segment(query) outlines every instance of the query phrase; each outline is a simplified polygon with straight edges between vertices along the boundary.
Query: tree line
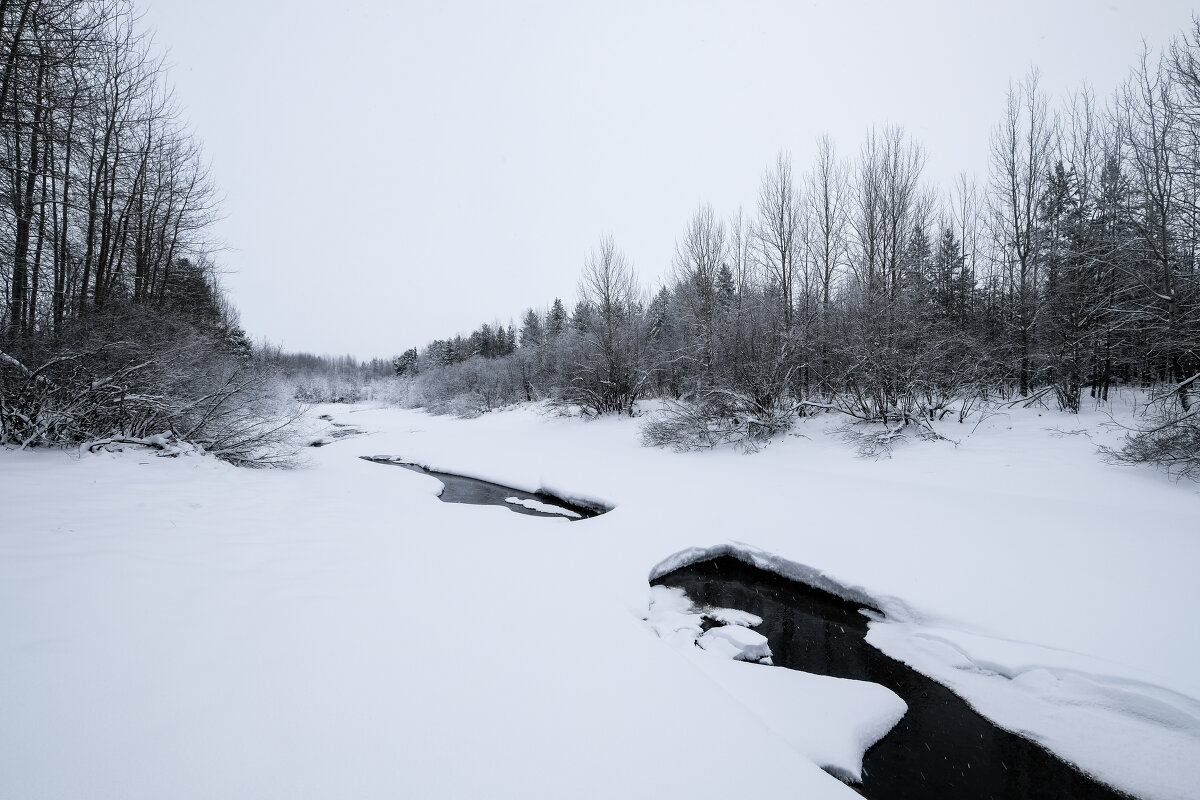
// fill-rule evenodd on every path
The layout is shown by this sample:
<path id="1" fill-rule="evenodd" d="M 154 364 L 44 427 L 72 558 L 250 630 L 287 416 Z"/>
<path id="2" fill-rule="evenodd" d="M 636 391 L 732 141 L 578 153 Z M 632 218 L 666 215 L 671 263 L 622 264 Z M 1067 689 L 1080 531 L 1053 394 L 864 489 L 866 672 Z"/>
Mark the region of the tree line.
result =
<path id="1" fill-rule="evenodd" d="M 1073 413 L 1087 397 L 1104 403 L 1117 385 L 1150 388 L 1147 422 L 1115 456 L 1187 465 L 1200 457 L 1196 404 L 1200 381 L 1200 270 L 1200 20 L 1160 53 L 1146 52 L 1114 95 L 1102 102 L 1086 87 L 1053 104 L 1033 72 L 1010 88 L 991 138 L 986 182 L 962 176 L 952 186 L 932 187 L 924 178 L 926 151 L 899 126 L 873 129 L 855 152 L 843 155 L 827 136 L 818 141 L 813 162 L 799 171 L 785 151 L 765 170 L 753 209 L 722 216 L 708 203 L 700 204 L 678 237 L 670 280 L 649 293 L 610 236 L 585 259 L 576 306 L 568 316 L 560 299 L 550 309 L 525 311 L 520 331 L 504 330 L 504 346 L 484 349 L 474 335 L 411 349 L 396 362 L 397 371 L 413 378 L 414 402 L 466 414 L 515 401 L 546 397 L 591 413 L 630 412 L 642 397 L 668 398 L 668 413 L 646 429 L 649 441 L 686 447 L 755 439 L 783 429 L 798 415 L 829 411 L 895 428 L 965 417 L 985 403 L 1046 402 Z"/>
<path id="2" fill-rule="evenodd" d="M 251 367 L 251 346 L 220 286 L 210 240 L 218 200 L 201 148 L 185 123 L 164 76 L 164 66 L 129 0 L 0 0 L 0 325 L 0 443 L 23 446 L 102 440 L 186 439 L 236 462 L 256 461 L 278 428 L 268 415 L 262 376 Z"/>
<path id="3" fill-rule="evenodd" d="M 301 352 L 287 352 L 279 345 L 263 342 L 254 348 L 254 358 L 260 370 L 279 378 L 293 398 L 303 403 L 355 403 L 369 401 L 397 402 L 399 398 L 395 383 L 396 359 L 376 358 L 362 362 L 351 355 L 332 356 Z"/>

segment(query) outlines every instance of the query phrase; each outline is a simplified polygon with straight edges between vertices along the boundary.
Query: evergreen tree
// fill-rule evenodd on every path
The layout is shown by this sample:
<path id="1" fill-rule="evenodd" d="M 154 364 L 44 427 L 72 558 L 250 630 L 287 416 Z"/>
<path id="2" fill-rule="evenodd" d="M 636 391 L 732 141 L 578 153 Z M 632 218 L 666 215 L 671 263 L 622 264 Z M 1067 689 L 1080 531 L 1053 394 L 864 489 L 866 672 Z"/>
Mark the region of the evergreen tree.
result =
<path id="1" fill-rule="evenodd" d="M 558 337 L 566 330 L 567 322 L 567 315 L 562 300 L 556 297 L 546 318 L 545 330 L 547 337 L 553 339 Z"/>
<path id="2" fill-rule="evenodd" d="M 396 375 L 401 376 L 417 374 L 418 352 L 416 348 L 410 348 L 393 359 L 393 368 Z"/>
<path id="3" fill-rule="evenodd" d="M 540 316 L 531 308 L 525 312 L 519 341 L 522 348 L 529 348 L 541 346 L 545 338 L 545 333 Z"/>

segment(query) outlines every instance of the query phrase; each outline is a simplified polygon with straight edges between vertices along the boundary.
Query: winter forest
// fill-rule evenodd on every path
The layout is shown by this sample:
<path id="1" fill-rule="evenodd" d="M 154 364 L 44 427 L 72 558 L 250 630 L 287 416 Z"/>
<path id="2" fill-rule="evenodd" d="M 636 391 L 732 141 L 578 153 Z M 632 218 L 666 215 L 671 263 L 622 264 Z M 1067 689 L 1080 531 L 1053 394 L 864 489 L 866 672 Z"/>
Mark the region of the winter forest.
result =
<path id="1" fill-rule="evenodd" d="M 1200 492 L 1200 15 L 1084 3 L 861 2 L 449 3 L 228 0 L 0 0 L 0 798 L 365 798 L 699 798 L 790 796 L 827 800 L 1189 800 L 1200 783 L 1200 695 L 1196 507 Z M 375 342 L 376 352 L 329 356 L 304 338 Z M 1009 77 L 1009 66 L 1039 52 L 1047 59 Z M 191 44 L 174 55 L 161 29 Z M 973 141 L 980 164 L 954 150 Z M 771 92 L 792 109 L 763 109 Z"/>
<path id="2" fill-rule="evenodd" d="M 679 233 L 670 282 L 649 289 L 611 236 L 601 239 L 583 266 L 577 299 L 525 311 L 518 325 L 497 323 L 406 351 L 393 361 L 406 403 L 469 415 L 524 400 L 549 398 L 593 414 L 633 412 L 638 399 L 670 399 L 662 418 L 647 426 L 646 441 L 686 448 L 770 438 L 798 416 L 829 412 L 884 425 L 884 440 L 903 428 L 934 436 L 929 420 L 966 419 L 975 409 L 995 403 L 1046 402 L 1071 413 L 1087 400 L 1105 401 L 1114 385 L 1149 388 L 1146 422 L 1116 457 L 1193 473 L 1200 440 L 1193 408 L 1199 370 L 1200 24 L 1193 24 L 1163 52 L 1147 52 L 1112 98 L 1083 87 L 1065 99 L 1045 96 L 1035 71 L 1014 82 L 994 128 L 986 179 L 933 187 L 923 179 L 923 146 L 898 126 L 879 125 L 857 144 L 820 140 L 813 164 L 796 165 L 785 150 L 764 171 L 758 196 L 729 215 L 702 201 Z M 219 249 L 209 235 L 220 197 L 132 7 L 122 1 L 27 0 L 3 8 L 3 218 L 0 268 L 3 395 L 0 440 L 20 445 L 143 437 L 162 429 L 233 459 L 276 458 L 278 375 L 283 374 L 310 400 L 331 397 L 309 386 L 313 365 L 263 344 L 255 353 L 219 283 Z M 379 362 L 342 369 L 327 359 L 315 371 L 353 388 L 333 393 L 355 397 L 388 373 Z"/>
<path id="3" fill-rule="evenodd" d="M 765 170 L 755 204 L 725 217 L 703 202 L 678 237 L 671 282 L 648 292 L 615 241 L 604 237 L 583 266 L 579 299 L 569 312 L 560 298 L 545 310 L 527 309 L 517 325 L 485 324 L 469 335 L 436 340 L 395 359 L 397 374 L 416 377 L 416 403 L 467 414 L 545 396 L 595 413 L 631 413 L 641 397 L 669 398 L 664 418 L 647 425 L 648 442 L 686 448 L 770 438 L 798 415 L 832 412 L 884 426 L 865 446 L 881 446 L 908 425 L 920 435 L 937 435 L 925 423 L 949 417 L 961 421 L 988 404 L 1043 402 L 1072 413 L 1085 401 L 1106 402 L 1114 385 L 1150 388 L 1147 423 L 1115 458 L 1162 463 L 1192 475 L 1200 441 L 1193 405 L 1200 373 L 1200 274 L 1197 261 L 1200 130 L 1200 23 L 1161 54 L 1146 53 L 1114 98 L 1097 98 L 1087 87 L 1061 100 L 1044 96 L 1035 71 L 1013 85 L 994 131 L 986 183 L 963 176 L 954 186 L 930 186 L 922 179 L 923 147 L 898 127 L 878 127 L 848 153 L 824 137 L 812 165 L 796 166 L 785 151 Z"/>

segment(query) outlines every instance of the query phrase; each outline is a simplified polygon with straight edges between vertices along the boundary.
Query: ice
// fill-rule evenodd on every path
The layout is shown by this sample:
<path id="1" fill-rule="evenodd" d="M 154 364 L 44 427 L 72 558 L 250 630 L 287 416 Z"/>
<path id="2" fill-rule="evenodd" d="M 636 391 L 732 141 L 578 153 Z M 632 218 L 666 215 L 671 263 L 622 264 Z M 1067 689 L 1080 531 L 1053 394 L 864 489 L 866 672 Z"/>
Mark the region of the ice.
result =
<path id="1" fill-rule="evenodd" d="M 550 514 L 556 514 L 577 519 L 581 518 L 581 515 L 569 509 L 541 502 L 535 499 L 529 498 L 522 499 L 514 496 L 505 498 L 506 503 L 523 506 L 524 508 Z"/>
<path id="2" fill-rule="evenodd" d="M 757 661 L 772 656 L 766 637 L 748 628 L 736 625 L 725 625 L 711 628 L 698 638 L 698 644 L 707 651 L 733 659 L 745 661 Z"/>
<path id="3" fill-rule="evenodd" d="M 755 627 L 762 624 L 763 619 L 749 612 L 734 609 L 720 608 L 706 608 L 703 612 L 703 616 L 723 624 L 750 627 Z"/>

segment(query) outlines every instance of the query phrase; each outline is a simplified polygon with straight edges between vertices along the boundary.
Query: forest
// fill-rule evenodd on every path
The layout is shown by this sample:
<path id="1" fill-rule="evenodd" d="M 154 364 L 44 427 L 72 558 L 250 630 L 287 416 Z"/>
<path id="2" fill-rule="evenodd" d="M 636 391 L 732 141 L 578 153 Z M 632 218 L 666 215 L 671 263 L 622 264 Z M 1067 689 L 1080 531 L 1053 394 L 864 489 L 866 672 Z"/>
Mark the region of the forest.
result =
<path id="1" fill-rule="evenodd" d="M 0 3 L 0 294 L 0 443 L 22 446 L 122 441 L 190 443 L 239 464 L 285 462 L 290 398 L 311 402 L 386 398 L 467 416 L 521 401 L 547 399 L 586 414 L 633 413 L 640 399 L 663 398 L 663 411 L 645 426 L 646 442 L 684 449 L 733 443 L 752 449 L 802 416 L 823 412 L 874 425 L 864 441 L 868 450 L 900 435 L 938 436 L 933 422 L 966 419 L 979 408 L 1008 403 L 1042 403 L 1073 413 L 1086 401 L 1105 402 L 1116 386 L 1145 390 L 1145 415 L 1114 459 L 1157 463 L 1183 474 L 1196 474 L 1200 450 L 1200 265 L 1200 20 L 1159 53 L 1147 50 L 1118 90 L 1103 100 L 1086 86 L 1064 98 L 1048 98 L 1035 70 L 1011 87 L 992 134 L 986 179 L 963 176 L 952 186 L 933 186 L 924 178 L 925 149 L 898 125 L 874 128 L 850 151 L 824 136 L 808 165 L 795 165 L 785 150 L 765 169 L 754 203 L 727 215 L 702 202 L 679 234 L 669 281 L 649 290 L 611 236 L 601 238 L 583 265 L 577 300 L 526 309 L 518 323 L 493 323 L 401 353 L 391 364 L 297 354 L 251 344 L 221 286 L 213 227 L 220 209 L 204 156 L 165 79 L 164 65 L 128 0 L 5 0 Z"/>
<path id="2" fill-rule="evenodd" d="M 1042 90 L 1036 69 L 1011 87 L 992 134 L 987 175 L 982 183 L 964 173 L 953 186 L 932 186 L 922 177 L 927 153 L 898 125 L 876 128 L 848 155 L 826 136 L 818 142 L 812 163 L 799 169 L 785 150 L 764 171 L 755 203 L 725 216 L 701 202 L 678 237 L 669 281 L 648 291 L 612 237 L 604 237 L 584 262 L 577 301 L 569 313 L 560 298 L 543 309 L 527 308 L 518 325 L 495 322 L 396 357 L 394 370 L 412 381 L 410 403 L 466 415 L 542 397 L 589 414 L 634 413 L 638 400 L 663 397 L 666 409 L 644 427 L 646 443 L 686 449 L 733 443 L 752 448 L 804 415 L 832 412 L 876 427 L 851 435 L 871 452 L 899 435 L 939 436 L 932 422 L 964 419 L 985 406 L 1038 403 L 1073 413 L 1085 402 L 1105 403 L 1117 386 L 1145 390 L 1145 414 L 1122 450 L 1107 454 L 1118 461 L 1150 461 L 1195 476 L 1200 452 L 1200 266 L 1197 262 L 1200 181 L 1200 21 L 1162 52 L 1147 52 L 1112 97 L 1102 100 L 1086 87 L 1055 101 Z"/>
<path id="3" fill-rule="evenodd" d="M 288 460 L 281 436 L 289 421 L 274 387 L 252 357 L 253 349 L 220 285 L 212 227 L 218 215 L 218 195 L 202 152 L 166 82 L 164 63 L 127 0 L 3 0 L 0 4 L 0 197 L 0 443 L 24 447 L 42 444 L 87 444 L 93 448 L 114 441 L 197 446 L 234 463 L 269 464 Z"/>

